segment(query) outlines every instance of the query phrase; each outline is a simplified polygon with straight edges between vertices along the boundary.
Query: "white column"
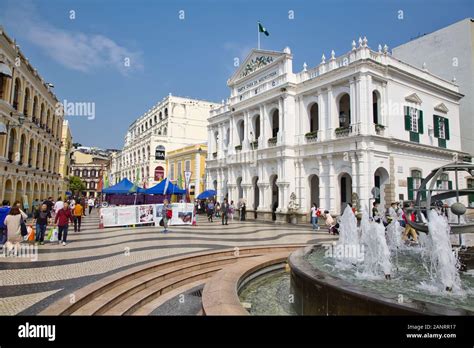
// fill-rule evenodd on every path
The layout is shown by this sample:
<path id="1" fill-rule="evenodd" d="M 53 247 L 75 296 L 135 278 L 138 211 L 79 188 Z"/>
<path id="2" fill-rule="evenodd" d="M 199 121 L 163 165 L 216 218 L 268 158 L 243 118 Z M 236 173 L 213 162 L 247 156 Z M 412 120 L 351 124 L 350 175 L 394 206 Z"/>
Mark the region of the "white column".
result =
<path id="1" fill-rule="evenodd" d="M 195 169 L 194 167 L 195 175 L 195 197 L 196 197 L 201 193 L 200 188 L 200 183 L 201 177 L 200 179 L 201 173 L 200 168 L 201 168 L 200 164 L 201 160 L 201 155 L 199 151 L 197 151 L 195 155 Z"/>
<path id="2" fill-rule="evenodd" d="M 350 83 L 350 125 L 356 125 L 360 122 L 359 118 L 359 114 L 357 108 L 357 103 L 356 105 L 357 98 L 356 81 L 353 79 L 351 79 L 349 85 Z"/>
<path id="3" fill-rule="evenodd" d="M 281 144 L 283 141 L 284 132 L 283 117 L 283 113 L 285 112 L 283 98 L 286 98 L 284 97 L 280 97 L 278 103 L 279 101 L 279 130 L 277 136 L 277 144 Z"/>
<path id="4" fill-rule="evenodd" d="M 320 206 L 322 210 L 327 209 L 329 209 L 326 194 L 326 187 L 328 186 L 327 179 L 327 174 L 323 166 L 323 161 L 320 157 L 318 161 L 319 173 L 319 206 Z"/>
<path id="5" fill-rule="evenodd" d="M 250 112 L 246 111 L 244 113 L 244 134 L 242 148 L 244 150 L 248 150 L 249 148 L 249 113 Z"/>
<path id="6" fill-rule="evenodd" d="M 266 132 L 265 131 L 265 122 L 266 114 L 265 116 L 266 110 L 264 103 L 262 106 L 261 104 L 259 108 L 260 120 L 260 134 L 258 146 L 259 149 L 262 149 L 265 145 Z"/>
<path id="7" fill-rule="evenodd" d="M 331 155 L 329 155 L 328 157 L 327 155 L 328 177 L 328 186 L 329 208 L 330 212 L 335 213 L 336 213 L 336 193 L 337 180 L 334 169 L 333 159 Z"/>
<path id="8" fill-rule="evenodd" d="M 372 76 L 367 74 L 366 79 L 366 103 L 362 105 L 362 109 L 364 110 L 365 108 L 366 117 L 364 122 L 366 122 L 367 126 L 367 134 L 375 134 L 375 129 L 373 123 L 373 117 L 372 96 Z"/>
<path id="9" fill-rule="evenodd" d="M 321 142 L 322 141 L 326 139 L 326 132 L 327 124 L 326 119 L 327 115 L 325 99 L 323 94 L 319 92 L 318 97 L 318 107 L 319 125 L 318 138 Z"/>
<path id="10" fill-rule="evenodd" d="M 389 118 L 388 116 L 390 111 L 389 108 L 388 101 L 388 97 L 387 82 L 384 81 L 382 84 L 382 88 L 381 92 L 380 103 L 382 103 L 383 104 L 379 106 L 381 121 L 380 119 L 381 124 L 387 127 L 389 126 Z"/>
<path id="11" fill-rule="evenodd" d="M 208 160 L 212 159 L 213 147 L 214 140 L 213 139 L 212 131 L 209 127 L 208 129 L 208 149 L 207 158 Z M 167 177 L 167 175 L 165 172 L 165 176 Z"/>
<path id="12" fill-rule="evenodd" d="M 337 108 L 335 99 L 333 95 L 333 92 L 331 87 L 328 88 L 327 97 L 327 104 L 328 110 L 327 112 L 328 116 L 328 120 L 327 139 L 334 139 L 335 135 L 334 131 L 339 125 L 339 118 L 337 114 Z"/>

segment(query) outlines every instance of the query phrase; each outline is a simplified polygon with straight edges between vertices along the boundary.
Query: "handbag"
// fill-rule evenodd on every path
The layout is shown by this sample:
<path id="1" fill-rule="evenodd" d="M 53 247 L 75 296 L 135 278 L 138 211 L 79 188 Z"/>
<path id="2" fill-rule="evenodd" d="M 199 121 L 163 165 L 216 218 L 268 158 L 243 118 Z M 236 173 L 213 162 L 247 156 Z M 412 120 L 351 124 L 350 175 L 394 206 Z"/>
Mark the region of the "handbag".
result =
<path id="1" fill-rule="evenodd" d="M 28 230 L 26 225 L 23 219 L 24 218 L 21 218 L 20 227 L 20 232 L 22 237 L 26 237 L 24 236 L 28 235 Z"/>
<path id="2" fill-rule="evenodd" d="M 172 210 L 168 209 L 166 212 L 166 215 L 167 219 L 171 219 L 172 217 Z"/>

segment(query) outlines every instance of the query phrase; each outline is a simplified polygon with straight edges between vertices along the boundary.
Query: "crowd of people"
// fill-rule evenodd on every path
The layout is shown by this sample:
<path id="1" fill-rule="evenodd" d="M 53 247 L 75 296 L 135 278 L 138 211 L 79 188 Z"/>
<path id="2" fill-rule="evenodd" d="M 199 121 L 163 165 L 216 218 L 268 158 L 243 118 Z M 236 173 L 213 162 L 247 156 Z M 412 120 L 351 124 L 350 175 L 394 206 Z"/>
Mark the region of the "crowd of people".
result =
<path id="1" fill-rule="evenodd" d="M 195 200 L 195 212 L 197 213 L 206 214 L 209 222 L 213 222 L 214 218 L 221 219 L 223 225 L 228 225 L 229 220 L 233 221 L 237 213 L 238 215 L 238 221 L 246 221 L 246 210 L 247 210 L 245 201 L 239 201 L 236 205 L 232 199 L 230 203 L 226 197 L 221 203 L 216 201 L 215 199 L 211 198 L 212 199 L 200 200 Z"/>
<path id="2" fill-rule="evenodd" d="M 64 201 L 61 196 L 55 201 L 51 196 L 43 200 L 35 199 L 32 204 L 31 210 L 25 209 L 22 203 L 16 200 L 11 206 L 9 200 L 3 200 L 0 210 L 0 246 L 5 246 L 9 249 L 16 247 L 25 240 L 26 236 L 33 232 L 34 234 L 34 241 L 36 245 L 44 245 L 45 241 L 46 232 L 49 227 L 57 228 L 58 234 L 57 244 L 61 243 L 64 247 L 67 243 L 67 239 L 70 222 L 74 227 L 74 232 L 81 232 L 82 217 L 85 216 L 86 209 L 87 207 L 89 216 L 96 205 L 96 200 L 92 198 L 70 196 Z"/>

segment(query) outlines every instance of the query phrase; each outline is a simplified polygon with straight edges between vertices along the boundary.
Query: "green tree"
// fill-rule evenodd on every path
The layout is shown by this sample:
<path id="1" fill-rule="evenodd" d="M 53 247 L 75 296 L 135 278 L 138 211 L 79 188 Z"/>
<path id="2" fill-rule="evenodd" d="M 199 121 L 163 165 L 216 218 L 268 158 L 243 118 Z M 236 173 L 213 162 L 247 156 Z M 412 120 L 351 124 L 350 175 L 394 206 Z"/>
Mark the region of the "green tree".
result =
<path id="1" fill-rule="evenodd" d="M 78 194 L 86 189 L 86 185 L 85 184 L 79 177 L 75 176 L 70 176 L 69 179 L 69 190 L 74 194 Z"/>

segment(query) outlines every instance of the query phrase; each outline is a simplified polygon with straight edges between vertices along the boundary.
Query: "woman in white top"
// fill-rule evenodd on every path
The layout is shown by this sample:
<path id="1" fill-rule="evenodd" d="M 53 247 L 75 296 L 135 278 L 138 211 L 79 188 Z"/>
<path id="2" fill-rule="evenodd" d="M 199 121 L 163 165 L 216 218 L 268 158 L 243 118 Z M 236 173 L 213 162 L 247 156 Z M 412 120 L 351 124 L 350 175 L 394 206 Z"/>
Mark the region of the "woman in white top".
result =
<path id="1" fill-rule="evenodd" d="M 7 228 L 7 243 L 9 242 L 13 244 L 18 244 L 24 239 L 21 235 L 21 231 L 20 227 L 22 219 L 27 220 L 27 215 L 16 206 L 13 206 L 10 211 L 9 215 L 5 219 L 4 223 Z"/>

